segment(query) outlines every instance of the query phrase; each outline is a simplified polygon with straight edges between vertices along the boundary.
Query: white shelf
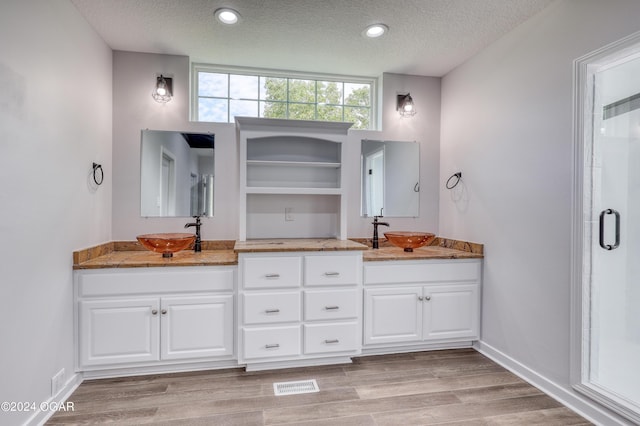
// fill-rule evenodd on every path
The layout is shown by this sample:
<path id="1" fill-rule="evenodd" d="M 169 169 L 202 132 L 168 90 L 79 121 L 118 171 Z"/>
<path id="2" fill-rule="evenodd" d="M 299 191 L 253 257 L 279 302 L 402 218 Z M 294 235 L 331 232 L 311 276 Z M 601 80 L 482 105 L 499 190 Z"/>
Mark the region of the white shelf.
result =
<path id="1" fill-rule="evenodd" d="M 313 162 L 291 161 L 282 161 L 260 160 L 247 160 L 246 162 L 247 166 L 258 166 L 281 167 L 301 167 L 305 168 L 309 167 L 326 168 L 334 168 L 336 169 L 341 167 L 341 163 L 331 162 Z"/>
<path id="2" fill-rule="evenodd" d="M 280 194 L 303 195 L 342 195 L 344 191 L 340 188 L 310 188 L 304 187 L 300 188 L 292 187 L 246 187 L 246 194 Z"/>
<path id="3" fill-rule="evenodd" d="M 315 238 L 319 236 L 346 239 L 346 192 L 343 186 L 346 171 L 342 163 L 345 156 L 347 133 L 350 123 L 303 122 L 296 120 L 265 119 L 236 117 L 239 151 L 239 187 L 240 197 L 239 240 L 244 242 L 248 238 Z"/>

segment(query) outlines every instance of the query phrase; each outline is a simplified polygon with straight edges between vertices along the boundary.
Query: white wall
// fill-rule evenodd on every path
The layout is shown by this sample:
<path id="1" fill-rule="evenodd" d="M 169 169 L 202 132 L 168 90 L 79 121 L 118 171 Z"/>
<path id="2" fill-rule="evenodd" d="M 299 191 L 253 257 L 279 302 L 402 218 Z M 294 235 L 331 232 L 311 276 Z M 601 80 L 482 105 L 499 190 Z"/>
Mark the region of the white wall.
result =
<path id="1" fill-rule="evenodd" d="M 636 0 L 559 0 L 446 76 L 442 85 L 441 184 L 454 172 L 462 170 L 464 183 L 454 191 L 440 190 L 440 234 L 485 243 L 482 330 L 483 347 L 520 364 L 574 396 L 569 385 L 569 341 L 572 150 L 572 60 L 600 47 L 639 30 L 640 3 Z"/>
<path id="2" fill-rule="evenodd" d="M 112 59 L 111 51 L 67 0 L 3 0 L 0 6 L 0 143 L 2 149 L 0 167 L 0 401 L 21 401 L 46 402 L 51 396 L 51 377 L 64 367 L 66 380 L 72 379 L 74 369 L 72 287 L 72 251 L 111 240 L 111 103 Z M 32 416 L 33 412 L 0 413 L 0 424 L 21 424 Z M 89 183 L 93 162 L 101 163 L 105 173 L 104 183 L 97 189 Z"/>
<path id="3" fill-rule="evenodd" d="M 134 240 L 137 234 L 156 232 L 181 232 L 187 218 L 140 218 L 140 129 L 190 131 L 215 133 L 215 217 L 203 218 L 202 239 L 236 239 L 238 235 L 238 165 L 235 124 L 189 122 L 189 80 L 190 66 L 188 57 L 116 51 L 114 55 L 114 75 L 113 156 L 114 168 L 113 191 L 113 240 Z M 421 157 L 421 187 L 420 218 L 388 218 L 394 229 L 438 231 L 438 185 L 440 117 L 440 78 L 385 74 L 382 79 L 382 101 L 383 131 L 350 131 L 345 162 L 349 168 L 347 173 L 348 203 L 348 236 L 353 237 L 367 237 L 372 235 L 371 219 L 360 218 L 360 139 L 415 140 L 420 141 Z M 158 73 L 174 78 L 174 99 L 165 105 L 158 104 L 151 97 L 151 91 Z M 418 114 L 411 119 L 401 119 L 395 110 L 397 92 L 411 92 Z"/>

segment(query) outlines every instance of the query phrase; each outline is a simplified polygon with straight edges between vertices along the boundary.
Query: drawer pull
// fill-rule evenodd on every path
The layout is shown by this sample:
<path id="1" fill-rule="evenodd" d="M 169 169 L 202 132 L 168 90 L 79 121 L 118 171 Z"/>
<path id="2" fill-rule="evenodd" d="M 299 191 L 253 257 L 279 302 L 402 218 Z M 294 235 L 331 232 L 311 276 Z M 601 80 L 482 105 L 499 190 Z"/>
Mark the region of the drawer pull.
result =
<path id="1" fill-rule="evenodd" d="M 325 306 L 325 310 L 339 310 L 339 306 Z"/>
<path id="2" fill-rule="evenodd" d="M 324 275 L 328 277 L 337 277 L 341 274 L 338 272 L 325 272 Z"/>
<path id="3" fill-rule="evenodd" d="M 278 344 L 266 344 L 265 347 L 267 349 L 275 349 L 280 347 L 280 345 Z"/>
<path id="4" fill-rule="evenodd" d="M 280 274 L 276 273 L 265 274 L 265 278 L 270 279 L 276 279 L 280 278 Z"/>
<path id="5" fill-rule="evenodd" d="M 325 344 L 335 344 L 339 343 L 339 340 L 337 339 L 327 339 L 329 340 L 325 340 Z"/>
<path id="6" fill-rule="evenodd" d="M 267 309 L 264 311 L 268 314 L 271 314 L 278 313 L 281 311 L 278 309 Z"/>

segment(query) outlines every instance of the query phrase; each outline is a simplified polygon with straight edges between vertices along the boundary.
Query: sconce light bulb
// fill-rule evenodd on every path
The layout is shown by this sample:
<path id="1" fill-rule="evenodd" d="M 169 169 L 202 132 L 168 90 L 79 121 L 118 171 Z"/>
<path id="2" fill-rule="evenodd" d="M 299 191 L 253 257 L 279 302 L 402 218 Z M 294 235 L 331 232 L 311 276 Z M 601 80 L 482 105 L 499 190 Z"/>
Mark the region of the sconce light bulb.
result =
<path id="1" fill-rule="evenodd" d="M 161 96 L 162 96 L 166 95 L 167 91 L 166 88 L 162 87 L 158 87 L 156 90 L 156 93 Z"/>
<path id="2" fill-rule="evenodd" d="M 413 109 L 413 104 L 409 103 L 406 103 L 403 108 L 405 112 L 411 112 Z"/>

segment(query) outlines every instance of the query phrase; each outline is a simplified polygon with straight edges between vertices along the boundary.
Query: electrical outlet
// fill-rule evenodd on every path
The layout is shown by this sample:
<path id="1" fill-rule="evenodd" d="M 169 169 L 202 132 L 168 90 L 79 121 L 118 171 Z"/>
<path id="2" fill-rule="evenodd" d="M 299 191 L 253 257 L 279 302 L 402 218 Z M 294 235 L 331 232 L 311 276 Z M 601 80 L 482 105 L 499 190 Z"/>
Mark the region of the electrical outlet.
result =
<path id="1" fill-rule="evenodd" d="M 292 221 L 294 220 L 293 213 L 293 209 L 290 207 L 286 207 L 285 210 L 285 221 Z"/>
<path id="2" fill-rule="evenodd" d="M 64 385 L 65 377 L 65 369 L 63 368 L 55 375 L 51 378 L 51 396 L 54 397 L 61 391 Z"/>

